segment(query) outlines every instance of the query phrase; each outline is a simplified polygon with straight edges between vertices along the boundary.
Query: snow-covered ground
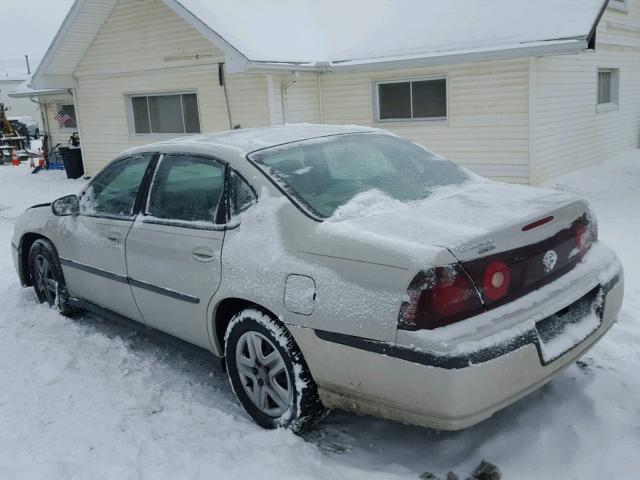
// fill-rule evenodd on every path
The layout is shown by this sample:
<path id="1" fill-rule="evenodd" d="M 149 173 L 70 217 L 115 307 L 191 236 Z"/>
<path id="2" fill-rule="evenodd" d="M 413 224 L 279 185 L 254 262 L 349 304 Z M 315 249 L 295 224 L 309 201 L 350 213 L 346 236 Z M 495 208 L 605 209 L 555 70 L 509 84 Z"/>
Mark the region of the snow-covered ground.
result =
<path id="1" fill-rule="evenodd" d="M 14 219 L 28 206 L 78 191 L 85 182 L 67 180 L 62 172 L 45 172 L 31 176 L 27 167 L 0 166 L 0 444 L 0 479 L 118 479 L 141 478 L 166 479 L 381 479 L 418 478 L 425 470 L 443 476 L 451 469 L 465 479 L 483 458 L 498 465 L 506 479 L 635 479 L 640 471 L 640 274 L 640 262 L 636 247 L 640 234 L 640 150 L 611 161 L 558 179 L 548 185 L 590 197 L 599 221 L 601 238 L 618 252 L 626 269 L 627 291 L 619 322 L 579 365 L 573 366 L 544 388 L 475 427 L 462 432 L 443 433 L 345 413 L 333 413 L 317 431 L 301 439 L 287 431 L 263 431 L 250 421 L 234 398 L 225 375 L 212 369 L 206 362 L 91 315 L 72 320 L 59 316 L 54 310 L 36 304 L 32 289 L 21 289 L 13 268 L 9 243 Z"/>

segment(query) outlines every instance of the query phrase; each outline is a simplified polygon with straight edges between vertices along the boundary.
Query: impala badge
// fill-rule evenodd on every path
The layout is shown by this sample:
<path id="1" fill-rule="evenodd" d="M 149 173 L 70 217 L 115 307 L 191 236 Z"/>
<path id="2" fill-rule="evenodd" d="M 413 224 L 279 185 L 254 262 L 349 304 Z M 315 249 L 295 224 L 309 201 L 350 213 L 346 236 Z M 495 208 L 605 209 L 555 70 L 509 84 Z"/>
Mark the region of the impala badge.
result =
<path id="1" fill-rule="evenodd" d="M 477 253 L 480 254 L 493 250 L 496 248 L 494 240 L 488 239 L 471 244 L 463 245 L 460 249 L 461 252 L 464 253 L 471 250 L 477 249 Z"/>
<path id="2" fill-rule="evenodd" d="M 545 254 L 542 260 L 543 265 L 546 273 L 550 273 L 556 267 L 558 256 L 556 252 L 552 250 L 548 250 Z"/>

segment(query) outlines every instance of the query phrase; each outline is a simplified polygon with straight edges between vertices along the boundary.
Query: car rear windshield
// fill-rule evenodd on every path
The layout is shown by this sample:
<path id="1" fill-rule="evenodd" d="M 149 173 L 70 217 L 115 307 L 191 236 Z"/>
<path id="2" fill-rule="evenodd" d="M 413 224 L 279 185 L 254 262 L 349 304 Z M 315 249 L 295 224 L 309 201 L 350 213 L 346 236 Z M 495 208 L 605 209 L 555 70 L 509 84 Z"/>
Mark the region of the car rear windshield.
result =
<path id="1" fill-rule="evenodd" d="M 468 175 L 456 165 L 413 143 L 390 135 L 363 133 L 324 137 L 298 142 L 254 152 L 248 158 L 276 182 L 281 188 L 303 207 L 315 216 L 321 218 L 331 217 L 336 210 L 361 193 L 376 190 L 395 200 L 407 203 L 427 198 L 436 188 L 460 184 L 469 179 Z"/>

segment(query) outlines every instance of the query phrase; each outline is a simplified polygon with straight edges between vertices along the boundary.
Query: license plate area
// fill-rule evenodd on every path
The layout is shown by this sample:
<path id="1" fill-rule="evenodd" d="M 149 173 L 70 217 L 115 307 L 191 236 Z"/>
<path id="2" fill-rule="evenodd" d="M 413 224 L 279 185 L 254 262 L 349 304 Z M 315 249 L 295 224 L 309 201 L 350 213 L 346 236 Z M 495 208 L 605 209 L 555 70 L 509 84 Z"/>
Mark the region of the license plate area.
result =
<path id="1" fill-rule="evenodd" d="M 600 287 L 596 287 L 577 301 L 552 315 L 536 323 L 536 328 L 540 341 L 541 353 L 545 363 L 549 363 L 571 350 L 587 338 L 600 326 L 602 319 L 602 308 L 600 298 L 602 296 Z"/>

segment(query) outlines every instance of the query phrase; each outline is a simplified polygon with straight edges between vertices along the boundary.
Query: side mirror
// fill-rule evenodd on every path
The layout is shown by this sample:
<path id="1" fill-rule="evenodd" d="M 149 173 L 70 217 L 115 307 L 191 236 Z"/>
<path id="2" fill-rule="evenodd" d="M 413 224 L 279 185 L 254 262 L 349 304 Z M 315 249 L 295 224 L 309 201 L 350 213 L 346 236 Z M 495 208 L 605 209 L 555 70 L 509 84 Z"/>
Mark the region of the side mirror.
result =
<path id="1" fill-rule="evenodd" d="M 79 198 L 75 195 L 69 195 L 56 200 L 52 203 L 52 207 L 53 213 L 57 216 L 66 216 L 77 215 L 80 213 Z"/>

